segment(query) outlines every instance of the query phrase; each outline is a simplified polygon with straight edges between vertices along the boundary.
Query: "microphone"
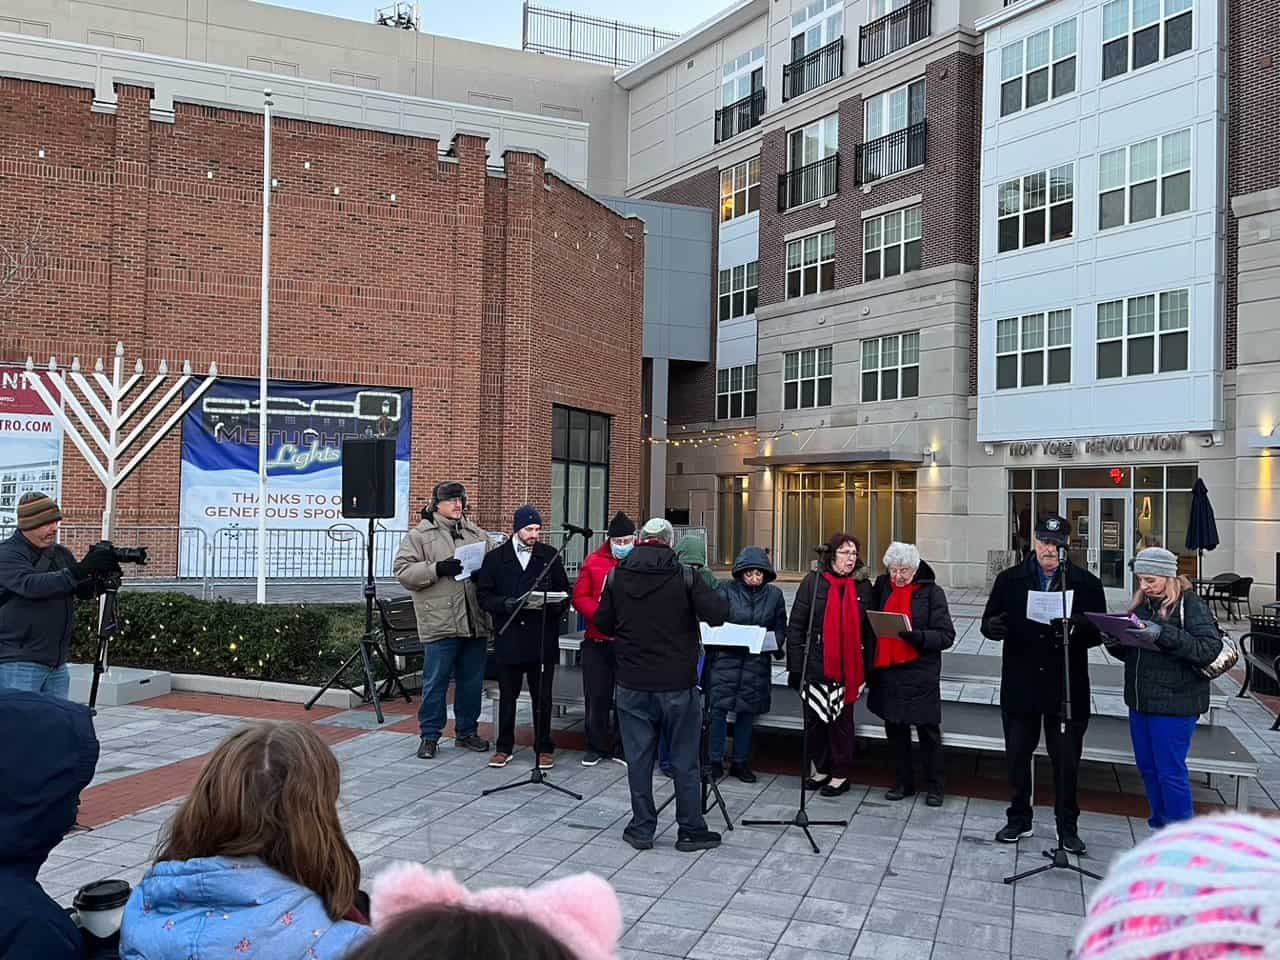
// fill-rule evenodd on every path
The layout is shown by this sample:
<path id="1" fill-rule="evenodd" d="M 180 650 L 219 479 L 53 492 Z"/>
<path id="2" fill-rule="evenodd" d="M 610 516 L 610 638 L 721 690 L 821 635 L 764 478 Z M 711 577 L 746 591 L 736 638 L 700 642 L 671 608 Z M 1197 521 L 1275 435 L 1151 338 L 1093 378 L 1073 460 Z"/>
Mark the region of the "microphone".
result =
<path id="1" fill-rule="evenodd" d="M 593 535 L 593 530 L 588 527 L 584 527 L 566 522 L 564 526 L 569 535 L 580 534 L 586 539 L 590 539 Z"/>
<path id="2" fill-rule="evenodd" d="M 819 544 L 813 548 L 815 553 L 821 556 L 825 555 L 831 550 L 827 544 Z"/>

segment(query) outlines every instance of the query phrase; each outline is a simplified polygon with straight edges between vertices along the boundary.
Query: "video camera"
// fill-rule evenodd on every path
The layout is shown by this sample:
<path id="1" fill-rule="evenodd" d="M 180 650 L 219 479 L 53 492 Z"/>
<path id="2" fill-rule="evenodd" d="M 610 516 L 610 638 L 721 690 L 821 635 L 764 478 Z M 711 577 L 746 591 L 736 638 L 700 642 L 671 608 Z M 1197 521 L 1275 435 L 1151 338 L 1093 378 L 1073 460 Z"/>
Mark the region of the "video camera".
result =
<path id="1" fill-rule="evenodd" d="M 90 574 L 89 581 L 92 585 L 95 596 L 103 593 L 117 591 L 121 586 L 123 574 L 121 564 L 145 565 L 148 561 L 147 551 L 145 547 L 119 547 L 106 540 L 93 544 L 89 550 L 89 554 L 110 554 L 110 564 L 104 570 L 96 570 Z"/>

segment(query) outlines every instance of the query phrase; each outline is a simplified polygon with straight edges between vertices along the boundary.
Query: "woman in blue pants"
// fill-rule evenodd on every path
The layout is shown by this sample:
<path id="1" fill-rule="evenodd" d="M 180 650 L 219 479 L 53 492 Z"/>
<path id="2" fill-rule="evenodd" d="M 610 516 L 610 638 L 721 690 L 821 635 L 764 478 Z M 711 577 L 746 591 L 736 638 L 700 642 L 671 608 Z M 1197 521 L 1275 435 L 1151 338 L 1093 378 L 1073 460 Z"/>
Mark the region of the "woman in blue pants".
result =
<path id="1" fill-rule="evenodd" d="M 1142 776 L 1151 811 L 1149 825 L 1154 829 L 1195 816 L 1186 761 L 1198 716 L 1209 709 L 1210 682 L 1199 669 L 1213 662 L 1223 649 L 1219 632 L 1209 608 L 1190 588 L 1190 582 L 1178 575 L 1176 554 L 1154 546 L 1141 551 L 1131 564 L 1140 586 L 1130 610 L 1142 621 L 1142 627 L 1129 632 L 1141 646 L 1108 644 L 1108 651 L 1125 663 L 1125 700 L 1130 712 L 1130 725 L 1136 764 Z"/>

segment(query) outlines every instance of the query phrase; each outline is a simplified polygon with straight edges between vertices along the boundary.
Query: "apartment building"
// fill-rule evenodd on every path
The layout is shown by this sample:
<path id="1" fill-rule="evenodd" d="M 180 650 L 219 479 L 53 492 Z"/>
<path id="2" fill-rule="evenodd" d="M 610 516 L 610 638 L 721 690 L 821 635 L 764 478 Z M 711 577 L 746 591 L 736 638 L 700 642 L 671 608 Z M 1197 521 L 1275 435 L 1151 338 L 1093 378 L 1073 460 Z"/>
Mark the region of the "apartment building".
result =
<path id="1" fill-rule="evenodd" d="M 672 363 L 668 447 L 668 509 L 714 526 L 714 560 L 725 564 L 745 543 L 769 544 L 782 571 L 806 570 L 815 545 L 837 530 L 854 530 L 874 558 L 894 537 L 918 541 L 947 583 L 980 580 L 986 557 L 969 522 L 971 344 L 977 313 L 975 279 L 982 58 L 975 20 L 1000 8 L 997 2 L 918 0 L 745 0 L 617 77 L 630 94 L 628 194 L 713 208 L 720 221 L 715 267 L 713 363 Z"/>

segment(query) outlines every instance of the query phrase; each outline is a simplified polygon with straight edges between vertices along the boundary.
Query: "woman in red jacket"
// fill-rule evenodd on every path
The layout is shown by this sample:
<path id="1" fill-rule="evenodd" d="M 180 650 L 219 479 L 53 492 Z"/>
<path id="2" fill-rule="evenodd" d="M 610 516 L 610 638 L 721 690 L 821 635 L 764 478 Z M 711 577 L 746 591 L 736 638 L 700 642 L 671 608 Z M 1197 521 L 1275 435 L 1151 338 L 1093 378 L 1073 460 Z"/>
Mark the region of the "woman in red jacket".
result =
<path id="1" fill-rule="evenodd" d="M 594 625 L 594 618 L 607 577 L 620 560 L 629 554 L 635 542 L 635 524 L 620 510 L 609 523 L 606 542 L 587 557 L 581 569 L 573 591 L 572 604 L 587 622 L 581 653 L 585 706 L 585 725 L 588 747 L 582 761 L 583 766 L 594 766 L 603 759 L 620 760 L 615 755 L 616 729 L 612 731 L 610 721 L 613 705 L 616 665 L 612 638 L 602 634 Z"/>

